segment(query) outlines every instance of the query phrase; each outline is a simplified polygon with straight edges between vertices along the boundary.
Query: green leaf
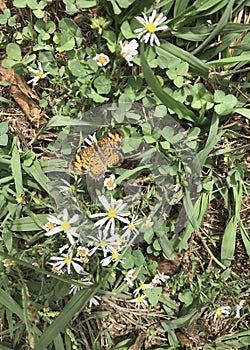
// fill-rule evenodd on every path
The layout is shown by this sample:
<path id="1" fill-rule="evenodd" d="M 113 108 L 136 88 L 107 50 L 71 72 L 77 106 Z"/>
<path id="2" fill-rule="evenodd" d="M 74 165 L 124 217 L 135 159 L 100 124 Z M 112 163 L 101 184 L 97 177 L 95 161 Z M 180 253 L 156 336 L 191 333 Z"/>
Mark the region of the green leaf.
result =
<path id="1" fill-rule="evenodd" d="M 16 194 L 18 196 L 22 194 L 23 190 L 22 170 L 21 169 L 20 155 L 19 151 L 17 147 L 17 140 L 16 137 L 13 141 L 13 147 L 11 159 L 11 166 L 12 172 L 14 179 Z"/>
<path id="2" fill-rule="evenodd" d="M 250 120 L 250 110 L 247 108 L 237 108 L 234 110 L 236 114 L 237 113 L 238 113 L 242 115 Z"/>
<path id="3" fill-rule="evenodd" d="M 44 17 L 45 11 L 44 11 L 40 9 L 35 9 L 37 10 L 33 10 L 33 14 L 38 18 L 40 19 Z"/>
<path id="4" fill-rule="evenodd" d="M 13 2 L 13 6 L 17 7 L 18 8 L 24 8 L 28 5 L 26 5 L 26 1 L 24 0 L 14 0 Z"/>
<path id="5" fill-rule="evenodd" d="M 188 290 L 179 293 L 178 298 L 181 302 L 182 302 L 187 306 L 191 305 L 193 301 L 193 292 L 192 292 Z"/>
<path id="6" fill-rule="evenodd" d="M 9 58 L 15 61 L 21 61 L 22 57 L 20 46 L 15 43 L 8 43 L 6 47 L 6 52 Z"/>
<path id="7" fill-rule="evenodd" d="M 0 146 L 6 146 L 8 143 L 8 135 L 7 134 L 3 134 L 1 135 L 0 133 Z"/>
<path id="8" fill-rule="evenodd" d="M 250 54 L 242 54 L 244 55 L 230 57 L 219 59 L 221 60 L 216 60 L 208 62 L 207 61 L 207 65 L 212 66 L 220 67 L 221 66 L 237 64 L 237 63 L 245 61 L 245 62 L 249 62 L 250 60 Z"/>
<path id="9" fill-rule="evenodd" d="M 237 219 L 233 216 L 228 223 L 224 232 L 222 241 L 221 250 L 221 258 L 222 262 L 225 266 L 229 266 L 234 257 L 234 255 L 236 240 Z"/>
<path id="10" fill-rule="evenodd" d="M 29 216 L 28 217 L 24 217 L 14 220 L 12 225 L 11 228 L 12 231 L 27 232 L 38 231 L 46 224 L 48 220 L 47 219 L 48 215 L 46 214 L 38 214 L 33 217 Z"/>
<path id="11" fill-rule="evenodd" d="M 176 255 L 176 254 L 171 244 L 166 235 L 165 233 L 163 236 L 158 238 L 158 240 L 162 250 L 165 257 L 170 260 L 174 258 Z"/>
<path id="12" fill-rule="evenodd" d="M 5 228 L 3 229 L 2 238 L 7 249 L 9 253 L 10 253 L 12 249 L 12 245 L 13 241 L 12 232 L 7 228 Z"/>
<path id="13" fill-rule="evenodd" d="M 89 8 L 94 7 L 97 5 L 97 1 L 95 0 L 76 0 L 76 5 L 78 9 L 85 9 Z"/>
<path id="14" fill-rule="evenodd" d="M 42 170 L 39 161 L 36 159 L 35 159 L 32 164 L 31 166 L 26 166 L 24 163 L 22 166 L 25 172 L 30 176 L 34 178 L 43 189 L 47 192 L 48 190 L 48 185 L 49 179 L 45 175 Z"/>
<path id="15" fill-rule="evenodd" d="M 162 292 L 162 287 L 153 287 L 155 288 L 146 289 L 144 292 L 144 293 L 148 298 L 149 302 L 152 306 L 156 306 L 158 302 Z"/>
<path id="16" fill-rule="evenodd" d="M 231 113 L 234 111 L 234 107 L 235 107 L 238 101 L 237 98 L 233 95 L 225 95 L 224 91 L 220 90 L 216 90 L 214 94 L 214 101 L 219 104 L 215 105 L 215 112 L 219 115 L 226 115 Z"/>
<path id="17" fill-rule="evenodd" d="M 104 76 L 98 76 L 94 81 L 94 85 L 97 90 L 98 93 L 101 94 L 108 94 L 110 92 L 111 88 L 111 83 L 110 79 L 109 79 Z"/>
<path id="18" fill-rule="evenodd" d="M 122 23 L 121 27 L 121 31 L 123 35 L 126 39 L 129 39 L 134 38 L 134 34 L 131 28 L 131 26 L 128 21 L 126 21 Z"/>
<path id="19" fill-rule="evenodd" d="M 14 313 L 18 316 L 20 320 L 24 321 L 24 314 L 22 309 L 16 301 L 7 293 L 2 289 L 0 289 L 0 304 L 12 311 L 12 313 Z"/>

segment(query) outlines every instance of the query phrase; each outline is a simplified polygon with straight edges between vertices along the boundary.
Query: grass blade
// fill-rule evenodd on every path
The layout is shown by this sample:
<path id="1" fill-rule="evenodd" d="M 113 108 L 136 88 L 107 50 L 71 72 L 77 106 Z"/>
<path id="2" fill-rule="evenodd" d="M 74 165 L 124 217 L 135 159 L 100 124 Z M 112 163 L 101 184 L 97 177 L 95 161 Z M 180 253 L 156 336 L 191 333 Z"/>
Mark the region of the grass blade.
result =
<path id="1" fill-rule="evenodd" d="M 6 308 L 10 310 L 11 310 L 11 312 L 15 314 L 24 322 L 24 313 L 22 309 L 16 301 L 7 293 L 2 289 L 0 289 L 0 304 L 1 304 Z"/>
<path id="2" fill-rule="evenodd" d="M 34 178 L 43 189 L 47 192 L 48 192 L 48 183 L 49 181 L 47 177 L 43 172 L 40 164 L 38 160 L 36 159 L 35 159 L 31 166 L 26 166 L 23 164 L 22 166 L 24 171 L 30 176 Z"/>
<path id="3" fill-rule="evenodd" d="M 19 196 L 22 194 L 23 190 L 22 171 L 21 167 L 20 154 L 17 147 L 17 139 L 15 138 L 14 137 L 12 149 L 11 166 L 12 172 L 14 179 L 15 187 L 17 196 Z"/>
<path id="4" fill-rule="evenodd" d="M 203 41 L 203 43 L 192 52 L 194 56 L 195 55 L 201 51 L 209 44 L 211 40 L 221 33 L 222 30 L 228 22 L 232 15 L 232 8 L 235 1 L 236 0 L 229 0 L 228 4 L 222 15 L 220 20 L 215 28 L 208 37 L 208 38 Z"/>
<path id="5" fill-rule="evenodd" d="M 193 118 L 195 118 L 195 114 L 186 107 L 183 104 L 176 100 L 164 91 L 163 90 L 153 72 L 149 66 L 146 60 L 144 52 L 144 46 L 142 43 L 141 50 L 141 66 L 145 79 L 155 94 L 162 102 L 167 108 L 169 108 L 175 112 L 178 116 L 182 118 L 190 121 Z"/>
<path id="6" fill-rule="evenodd" d="M 68 324 L 78 312 L 80 312 L 89 301 L 96 293 L 100 286 L 96 286 L 91 289 L 86 291 L 82 290 L 75 294 L 66 305 L 60 314 L 49 326 L 44 332 L 38 341 L 35 350 L 44 350 L 49 344 L 53 342 L 56 336 L 61 332 L 65 330 L 65 328 Z"/>
<path id="7" fill-rule="evenodd" d="M 235 248 L 236 238 L 237 220 L 234 215 L 228 223 L 224 232 L 221 248 L 221 258 L 222 262 L 225 266 L 229 266 L 232 260 L 233 260 Z"/>

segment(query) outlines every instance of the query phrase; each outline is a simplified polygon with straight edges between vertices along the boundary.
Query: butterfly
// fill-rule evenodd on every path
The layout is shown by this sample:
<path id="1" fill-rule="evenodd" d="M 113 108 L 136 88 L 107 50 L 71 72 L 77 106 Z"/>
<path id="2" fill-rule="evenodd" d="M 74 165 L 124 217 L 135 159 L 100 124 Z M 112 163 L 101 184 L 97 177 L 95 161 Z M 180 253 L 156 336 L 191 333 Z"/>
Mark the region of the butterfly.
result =
<path id="1" fill-rule="evenodd" d="M 109 167 L 115 167 L 120 165 L 123 161 L 123 156 L 121 152 L 121 149 L 124 143 L 124 133 L 120 130 L 113 130 L 115 131 L 109 132 L 97 141 L 93 141 L 90 146 L 83 148 L 80 152 L 76 154 L 72 164 L 74 168 L 83 173 L 86 173 L 96 180 L 100 179 L 105 173 Z"/>

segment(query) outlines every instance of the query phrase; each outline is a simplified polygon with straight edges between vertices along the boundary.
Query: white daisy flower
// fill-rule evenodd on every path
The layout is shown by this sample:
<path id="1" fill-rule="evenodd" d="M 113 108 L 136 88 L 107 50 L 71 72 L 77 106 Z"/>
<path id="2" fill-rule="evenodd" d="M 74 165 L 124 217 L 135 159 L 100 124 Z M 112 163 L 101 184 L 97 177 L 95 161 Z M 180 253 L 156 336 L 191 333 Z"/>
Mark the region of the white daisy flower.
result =
<path id="1" fill-rule="evenodd" d="M 69 274 L 71 273 L 71 267 L 73 267 L 75 271 L 79 274 L 86 274 L 87 276 L 87 272 L 85 272 L 83 268 L 79 263 L 82 260 L 79 258 L 72 258 L 73 253 L 70 251 L 66 254 L 66 253 L 61 254 L 61 256 L 55 257 L 57 256 L 53 256 L 49 259 L 56 262 L 50 263 L 48 263 L 54 267 L 52 268 L 58 270 L 56 271 L 60 271 L 64 268 L 62 267 L 66 267 L 68 275 Z"/>
<path id="2" fill-rule="evenodd" d="M 93 285 L 93 281 L 92 283 L 88 277 L 84 278 L 82 278 L 78 280 L 74 281 L 77 283 L 75 284 L 71 284 L 69 294 L 75 294 L 85 286 L 88 286 Z"/>
<path id="3" fill-rule="evenodd" d="M 142 223 L 142 219 L 138 219 L 138 217 L 137 215 L 133 215 L 131 221 L 123 228 L 124 232 L 122 236 L 123 239 L 129 240 L 131 235 L 138 235 L 139 233 L 140 232 L 136 229 L 136 225 L 140 225 Z"/>
<path id="4" fill-rule="evenodd" d="M 108 231 L 106 230 L 102 230 L 98 229 L 98 232 L 97 237 L 92 236 L 88 236 L 89 240 L 90 239 L 88 243 L 89 245 L 93 245 L 94 247 L 90 250 L 89 255 L 91 255 L 97 250 L 102 250 L 103 252 L 103 256 L 106 257 L 108 253 L 112 252 L 112 248 L 113 249 L 121 244 L 117 239 L 116 235 L 112 235 L 108 237 Z"/>
<path id="5" fill-rule="evenodd" d="M 65 179 L 61 179 L 64 185 L 60 185 L 59 187 L 59 191 L 63 193 L 72 193 L 70 194 L 77 192 L 83 192 L 82 190 L 78 190 L 78 186 L 80 183 L 82 179 L 79 176 L 78 180 L 77 178 L 75 178 L 75 182 L 76 183 L 72 184 L 66 180 Z"/>
<path id="6" fill-rule="evenodd" d="M 155 285 L 161 284 L 170 278 L 170 276 L 166 275 L 163 273 L 159 273 L 155 275 L 151 282 L 154 286 Z"/>
<path id="7" fill-rule="evenodd" d="M 130 300 L 130 302 L 135 303 L 135 305 L 139 310 L 142 307 L 147 307 L 148 305 L 148 301 L 147 303 L 146 297 L 143 293 L 142 295 L 139 295 L 135 298 Z"/>
<path id="8" fill-rule="evenodd" d="M 127 204 L 122 201 L 121 199 L 117 200 L 114 199 L 112 195 L 111 194 L 111 199 L 110 204 L 107 199 L 104 195 L 100 195 L 102 196 L 98 196 L 99 200 L 103 206 L 106 211 L 105 213 L 101 213 L 93 214 L 90 217 L 92 218 L 103 217 L 103 218 L 97 221 L 94 225 L 95 227 L 99 227 L 100 228 L 105 224 L 106 224 L 105 228 L 106 232 L 110 230 L 111 235 L 113 235 L 115 231 L 115 220 L 117 220 L 127 224 L 129 223 L 129 220 L 125 217 L 130 215 L 130 213 L 128 212 L 123 212 L 123 211 L 127 205 Z"/>
<path id="9" fill-rule="evenodd" d="M 4 267 L 8 267 L 14 265 L 14 261 L 10 259 L 7 258 L 2 261 L 4 266 Z"/>
<path id="10" fill-rule="evenodd" d="M 137 41 L 134 39 L 130 41 L 131 42 L 125 41 L 124 40 L 123 44 L 121 40 L 119 43 L 121 47 L 121 55 L 127 62 L 129 66 L 133 66 L 134 65 L 130 62 L 133 60 L 133 56 L 134 56 L 138 54 L 138 50 L 137 49 L 139 45 Z"/>
<path id="11" fill-rule="evenodd" d="M 41 63 L 42 62 L 38 62 L 38 69 L 35 69 L 29 66 L 27 66 L 28 71 L 32 74 L 33 78 L 27 82 L 28 84 L 31 83 L 33 84 L 33 86 L 37 85 L 38 81 L 41 79 L 45 78 L 49 73 L 50 72 L 44 73 L 43 70 Z"/>
<path id="12" fill-rule="evenodd" d="M 112 190 L 116 188 L 115 177 L 114 173 L 113 175 L 112 173 L 109 177 L 105 178 L 104 183 L 104 188 L 105 186 L 108 190 Z"/>
<path id="13" fill-rule="evenodd" d="M 119 250 L 120 252 L 122 249 L 121 247 L 117 247 L 117 249 L 111 248 L 111 250 L 112 254 L 109 256 L 105 258 L 100 262 L 102 266 L 107 266 L 112 262 L 113 262 L 117 261 L 120 256 Z"/>
<path id="14" fill-rule="evenodd" d="M 167 24 L 161 26 L 162 23 L 166 21 L 167 17 L 162 14 L 162 12 L 156 19 L 156 10 L 153 10 L 151 16 L 147 17 L 144 12 L 143 14 L 142 12 L 143 17 L 139 16 L 134 17 L 144 26 L 142 28 L 138 28 L 133 32 L 138 33 L 138 39 L 142 40 L 146 43 L 150 42 L 150 45 L 153 46 L 155 42 L 156 46 L 160 46 L 160 42 L 155 32 L 164 30 L 168 28 Z"/>
<path id="15" fill-rule="evenodd" d="M 209 317 L 214 316 L 213 318 L 213 322 L 215 322 L 219 316 L 224 315 L 228 316 L 229 315 L 231 311 L 231 307 L 229 306 L 222 306 L 220 307 L 219 307 L 215 310 L 209 313 L 208 316 Z"/>
<path id="16" fill-rule="evenodd" d="M 124 278 L 124 282 L 125 280 L 127 284 L 131 287 L 133 286 L 134 282 L 133 282 L 136 277 L 135 275 L 134 277 L 134 273 L 136 269 L 130 269 L 130 270 L 126 272 L 126 276 Z"/>
<path id="17" fill-rule="evenodd" d="M 66 208 L 63 209 L 63 214 L 58 217 L 58 218 L 54 216 L 50 215 L 48 217 L 48 223 L 44 226 L 47 231 L 44 236 L 51 236 L 60 232 L 64 232 L 66 235 L 71 245 L 73 245 L 75 242 L 73 237 L 78 238 L 79 234 L 75 231 L 79 228 L 77 227 L 72 227 L 71 224 L 75 223 L 79 218 L 80 217 L 76 214 L 71 218 L 69 218 L 69 216 L 68 212 Z"/>
<path id="18" fill-rule="evenodd" d="M 140 286 L 136 289 L 135 289 L 133 293 L 135 297 L 137 297 L 139 293 L 139 292 L 143 291 L 142 292 L 148 289 L 151 289 L 155 286 L 152 283 L 146 284 L 143 282 L 141 282 Z"/>
<path id="19" fill-rule="evenodd" d="M 97 63 L 97 65 L 103 67 L 101 66 L 106 66 L 110 61 L 109 57 L 106 55 L 102 53 L 98 54 L 92 59 L 95 60 Z"/>

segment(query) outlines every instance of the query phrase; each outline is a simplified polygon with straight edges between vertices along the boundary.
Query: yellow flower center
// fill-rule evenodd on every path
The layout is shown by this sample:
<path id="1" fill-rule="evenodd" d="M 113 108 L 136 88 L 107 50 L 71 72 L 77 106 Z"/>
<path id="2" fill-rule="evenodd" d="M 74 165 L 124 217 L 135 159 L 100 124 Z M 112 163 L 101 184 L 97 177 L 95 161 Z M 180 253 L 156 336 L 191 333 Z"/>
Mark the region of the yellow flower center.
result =
<path id="1" fill-rule="evenodd" d="M 112 254 L 112 258 L 115 260 L 118 259 L 119 255 L 119 254 L 120 253 L 116 252 Z"/>
<path id="2" fill-rule="evenodd" d="M 128 224 L 128 228 L 132 231 L 135 230 L 135 226 L 132 222 Z"/>
<path id="3" fill-rule="evenodd" d="M 106 184 L 108 188 L 112 188 L 114 186 L 114 182 L 110 179 L 109 179 Z"/>
<path id="4" fill-rule="evenodd" d="M 89 262 L 89 259 L 86 257 L 84 257 L 81 259 L 82 263 L 86 263 L 85 264 Z"/>
<path id="5" fill-rule="evenodd" d="M 221 316 L 222 315 L 222 311 L 220 309 L 216 309 L 216 311 L 215 311 L 218 316 Z"/>
<path id="6" fill-rule="evenodd" d="M 147 23 L 145 27 L 145 28 L 148 32 L 153 33 L 156 31 L 156 26 L 152 23 Z"/>
<path id="7" fill-rule="evenodd" d="M 117 239 L 117 242 L 121 244 L 122 242 L 123 244 L 123 239 L 120 235 Z"/>
<path id="8" fill-rule="evenodd" d="M 49 229 L 50 230 L 54 228 L 55 226 L 56 225 L 52 222 L 48 222 L 46 226 L 48 230 Z"/>
<path id="9" fill-rule="evenodd" d="M 142 303 L 143 301 L 143 300 L 142 296 L 138 296 L 137 298 L 137 302 Z"/>
<path id="10" fill-rule="evenodd" d="M 19 196 L 17 196 L 16 199 L 17 203 L 19 203 L 19 204 L 23 202 L 23 197 Z"/>
<path id="11" fill-rule="evenodd" d="M 102 65 L 104 65 L 106 62 L 106 58 L 104 56 L 100 56 L 98 59 L 98 62 Z"/>
<path id="12" fill-rule="evenodd" d="M 111 209 L 110 209 L 107 214 L 108 214 L 108 217 L 111 218 L 115 218 L 116 216 L 117 215 L 115 210 Z"/>
<path id="13" fill-rule="evenodd" d="M 7 258 L 3 260 L 4 264 L 7 265 L 11 265 L 12 264 L 12 260 Z"/>
<path id="14" fill-rule="evenodd" d="M 141 290 L 146 290 L 147 288 L 145 284 L 141 284 L 140 286 Z"/>
<path id="15" fill-rule="evenodd" d="M 101 241 L 100 243 L 100 247 L 103 248 L 105 248 L 107 244 L 107 242 L 105 241 Z"/>
<path id="16" fill-rule="evenodd" d="M 70 265 L 72 262 L 72 258 L 68 257 L 67 256 L 64 260 L 64 261 L 66 265 Z"/>
<path id="17" fill-rule="evenodd" d="M 61 229 L 65 232 L 69 230 L 70 228 L 70 223 L 67 221 L 63 221 L 60 226 L 61 226 Z"/>
<path id="18" fill-rule="evenodd" d="M 53 266 L 52 271 L 52 272 L 57 273 L 59 273 L 59 271 L 57 267 Z"/>
<path id="19" fill-rule="evenodd" d="M 87 254 L 87 250 L 83 248 L 81 249 L 79 249 L 78 254 L 81 256 L 86 256 Z"/>
<path id="20" fill-rule="evenodd" d="M 76 189 L 75 185 L 72 185 L 71 184 L 70 189 L 72 192 L 76 190 Z"/>
<path id="21" fill-rule="evenodd" d="M 36 73 L 36 75 L 38 78 L 42 78 L 43 74 L 43 72 L 39 71 Z"/>

